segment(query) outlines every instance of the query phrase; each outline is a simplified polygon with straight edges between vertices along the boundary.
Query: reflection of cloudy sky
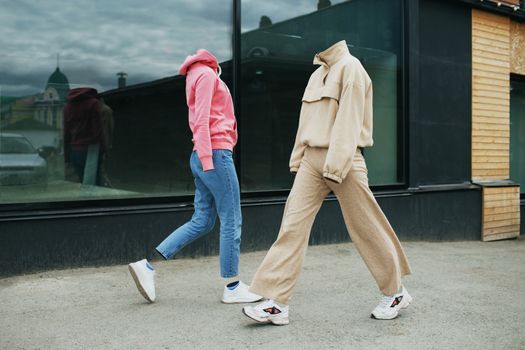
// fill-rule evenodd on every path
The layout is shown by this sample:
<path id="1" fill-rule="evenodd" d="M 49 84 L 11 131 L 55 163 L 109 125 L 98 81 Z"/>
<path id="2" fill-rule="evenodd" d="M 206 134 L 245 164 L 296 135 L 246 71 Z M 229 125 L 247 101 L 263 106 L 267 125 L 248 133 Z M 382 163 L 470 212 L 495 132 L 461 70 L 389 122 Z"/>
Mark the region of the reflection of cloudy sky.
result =
<path id="1" fill-rule="evenodd" d="M 318 0 L 295 0 L 291 1 L 275 0 L 242 0 L 242 4 L 241 8 L 242 14 L 242 32 L 258 28 L 261 16 L 268 16 L 274 24 L 289 19 L 317 11 Z M 331 0 L 331 4 L 334 5 L 348 0 Z"/>
<path id="2" fill-rule="evenodd" d="M 153 4 L 137 0 L 92 0 L 88 2 L 79 0 L 49 0 L 43 1 L 21 0 L 16 1 L 0 0 L 0 48 L 0 94 L 4 96 L 19 96 L 37 93 L 43 90 L 50 75 L 56 67 L 56 54 L 60 53 L 60 69 L 68 77 L 71 87 L 92 86 L 100 91 L 115 88 L 117 83 L 116 73 L 123 71 L 128 74 L 128 85 L 175 75 L 179 66 L 187 55 L 202 47 L 211 50 L 221 62 L 231 59 L 231 25 L 233 0 L 156 0 Z M 261 15 L 269 16 L 274 23 L 316 11 L 318 0 L 295 0 L 291 1 L 271 0 L 242 0 L 242 32 L 257 29 Z M 346 0 L 331 0 L 333 5 Z"/>
<path id="3" fill-rule="evenodd" d="M 72 87 L 89 85 L 102 90 L 115 88 L 117 80 L 116 73 L 122 71 L 128 73 L 128 85 L 177 74 L 177 69 L 187 55 L 202 47 L 210 49 L 222 62 L 231 58 L 231 28 L 232 2 L 227 0 L 157 0 L 153 3 L 136 0 L 119 0 L 63 1 L 57 0 L 35 1 L 30 0 L 2 1 L 0 15 L 0 78 L 1 94 L 5 96 L 18 96 L 42 91 L 49 76 L 56 68 L 56 54 L 60 52 L 60 69 L 66 74 Z"/>

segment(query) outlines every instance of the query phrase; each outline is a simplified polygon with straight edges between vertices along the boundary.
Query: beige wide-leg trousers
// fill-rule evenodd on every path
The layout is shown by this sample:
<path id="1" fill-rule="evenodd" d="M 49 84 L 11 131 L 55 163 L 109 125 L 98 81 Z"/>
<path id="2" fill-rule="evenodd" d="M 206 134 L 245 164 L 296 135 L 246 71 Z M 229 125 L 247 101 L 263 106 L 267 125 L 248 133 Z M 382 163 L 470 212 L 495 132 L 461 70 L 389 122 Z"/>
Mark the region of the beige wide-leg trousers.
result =
<path id="1" fill-rule="evenodd" d="M 386 295 L 391 295 L 397 292 L 401 285 L 401 277 L 411 273 L 408 261 L 401 245 L 389 222 L 377 203 L 368 185 L 368 181 L 366 163 L 360 150 L 356 151 L 351 170 L 343 182 L 339 184 L 326 179 L 322 176 L 327 150 L 323 148 L 310 148 L 306 150 L 287 201 L 278 238 L 272 246 L 257 271 L 251 284 L 250 291 L 284 304 L 288 304 L 294 287 L 301 271 L 308 244 L 311 229 L 315 218 L 326 196 L 333 190 L 340 204 L 347 229 L 354 244 L 376 281 L 381 291 Z"/>

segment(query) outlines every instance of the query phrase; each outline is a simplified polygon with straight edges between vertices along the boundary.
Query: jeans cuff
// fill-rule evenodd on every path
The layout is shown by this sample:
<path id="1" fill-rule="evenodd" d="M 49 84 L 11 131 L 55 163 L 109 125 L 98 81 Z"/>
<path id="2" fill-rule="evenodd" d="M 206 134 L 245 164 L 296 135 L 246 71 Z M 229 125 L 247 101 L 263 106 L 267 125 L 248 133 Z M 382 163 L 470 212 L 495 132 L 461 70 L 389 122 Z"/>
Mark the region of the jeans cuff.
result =
<path id="1" fill-rule="evenodd" d="M 239 273 L 222 274 L 221 272 L 221 278 L 226 279 L 235 278 L 239 276 Z"/>
<path id="2" fill-rule="evenodd" d="M 169 260 L 169 258 L 168 258 L 157 248 L 155 248 L 156 252 L 163 258 L 166 260 Z"/>

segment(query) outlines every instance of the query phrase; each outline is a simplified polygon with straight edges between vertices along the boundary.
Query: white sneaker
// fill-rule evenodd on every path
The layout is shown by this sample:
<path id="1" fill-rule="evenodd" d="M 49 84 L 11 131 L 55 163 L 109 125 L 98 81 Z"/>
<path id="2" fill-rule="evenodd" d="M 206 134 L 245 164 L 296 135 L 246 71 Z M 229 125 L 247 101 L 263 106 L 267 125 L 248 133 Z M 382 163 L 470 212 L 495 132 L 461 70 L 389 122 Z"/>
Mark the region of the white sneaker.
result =
<path id="1" fill-rule="evenodd" d="M 155 291 L 155 286 L 154 281 L 155 271 L 152 265 L 145 259 L 132 263 L 131 262 L 128 266 L 131 274 L 139 291 L 142 295 L 146 299 L 151 302 L 154 302 L 156 298 Z"/>
<path id="2" fill-rule="evenodd" d="M 256 294 L 249 292 L 249 287 L 240 280 L 235 289 L 231 290 L 226 286 L 224 288 L 223 296 L 221 301 L 226 304 L 241 303 L 250 303 L 258 301 L 262 299 L 262 297 Z"/>
<path id="3" fill-rule="evenodd" d="M 279 305 L 272 300 L 268 300 L 264 302 L 255 306 L 247 306 L 243 308 L 243 313 L 248 317 L 258 322 L 263 323 L 271 323 L 275 325 L 285 325 L 289 324 L 289 306 L 284 306 Z"/>
<path id="4" fill-rule="evenodd" d="M 387 320 L 393 319 L 397 317 L 400 310 L 407 308 L 412 301 L 412 297 L 408 294 L 407 290 L 403 286 L 401 292 L 395 294 L 391 296 L 383 296 L 380 302 L 372 312 L 371 317 L 376 319 Z"/>

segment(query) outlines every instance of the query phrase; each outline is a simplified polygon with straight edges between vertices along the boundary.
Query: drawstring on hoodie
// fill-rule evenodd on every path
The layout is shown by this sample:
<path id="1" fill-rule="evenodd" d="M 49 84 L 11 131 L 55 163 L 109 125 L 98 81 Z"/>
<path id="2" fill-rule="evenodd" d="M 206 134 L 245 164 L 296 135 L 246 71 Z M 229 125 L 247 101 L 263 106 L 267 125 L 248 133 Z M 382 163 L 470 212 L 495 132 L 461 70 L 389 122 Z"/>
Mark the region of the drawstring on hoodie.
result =
<path id="1" fill-rule="evenodd" d="M 218 65 L 217 73 L 219 77 L 220 77 L 222 73 L 222 69 L 220 65 Z"/>

